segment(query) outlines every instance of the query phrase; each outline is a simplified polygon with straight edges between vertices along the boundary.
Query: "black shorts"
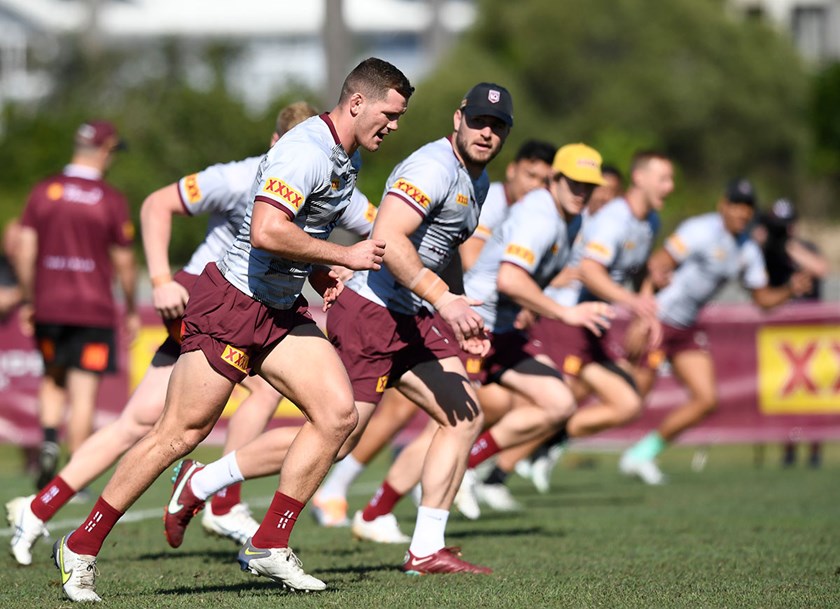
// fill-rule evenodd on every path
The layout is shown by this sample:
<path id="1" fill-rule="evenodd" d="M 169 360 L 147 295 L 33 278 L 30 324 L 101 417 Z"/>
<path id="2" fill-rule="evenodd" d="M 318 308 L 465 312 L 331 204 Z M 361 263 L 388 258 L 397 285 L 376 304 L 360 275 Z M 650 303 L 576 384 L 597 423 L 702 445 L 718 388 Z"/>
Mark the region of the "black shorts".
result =
<path id="1" fill-rule="evenodd" d="M 115 332 L 113 328 L 105 328 L 51 324 L 35 324 L 35 336 L 46 368 L 74 368 L 97 373 L 111 373 L 116 371 Z"/>

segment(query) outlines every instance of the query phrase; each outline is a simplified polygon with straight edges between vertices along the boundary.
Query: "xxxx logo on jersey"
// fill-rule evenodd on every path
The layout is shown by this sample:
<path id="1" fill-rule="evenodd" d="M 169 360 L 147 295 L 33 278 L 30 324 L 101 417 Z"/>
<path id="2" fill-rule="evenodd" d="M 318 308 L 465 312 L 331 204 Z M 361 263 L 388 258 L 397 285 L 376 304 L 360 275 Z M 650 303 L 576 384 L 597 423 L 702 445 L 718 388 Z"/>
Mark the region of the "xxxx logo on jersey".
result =
<path id="1" fill-rule="evenodd" d="M 607 258 L 611 257 L 611 250 L 606 246 L 595 242 L 591 242 L 586 245 L 585 249 L 588 253 Z"/>
<path id="2" fill-rule="evenodd" d="M 197 179 L 197 174 L 192 174 L 184 178 L 184 188 L 188 203 L 194 204 L 201 200 L 202 194 Z"/>
<path id="3" fill-rule="evenodd" d="M 229 345 L 227 345 L 224 350 L 221 356 L 222 360 L 239 370 L 243 372 L 247 372 L 249 364 L 249 357 L 244 352 Z"/>
<path id="4" fill-rule="evenodd" d="M 461 193 L 457 193 L 456 198 L 456 203 L 463 206 L 468 206 L 469 202 L 469 198 L 465 195 Z"/>
<path id="5" fill-rule="evenodd" d="M 297 211 L 302 205 L 304 201 L 303 195 L 279 178 L 267 178 L 265 185 L 261 191 L 279 196 L 282 199 Z"/>
<path id="6" fill-rule="evenodd" d="M 431 200 L 424 192 L 404 179 L 400 178 L 394 184 L 392 188 L 402 191 L 423 208 L 426 209 L 429 207 Z"/>
<path id="7" fill-rule="evenodd" d="M 505 255 L 514 257 L 520 259 L 529 265 L 533 265 L 535 262 L 535 254 L 529 248 L 514 244 L 509 244 L 506 248 Z"/>
<path id="8" fill-rule="evenodd" d="M 667 246 L 675 253 L 681 257 L 685 256 L 688 252 L 687 246 L 684 242 L 678 235 L 674 234 L 668 238 L 667 242 Z"/>

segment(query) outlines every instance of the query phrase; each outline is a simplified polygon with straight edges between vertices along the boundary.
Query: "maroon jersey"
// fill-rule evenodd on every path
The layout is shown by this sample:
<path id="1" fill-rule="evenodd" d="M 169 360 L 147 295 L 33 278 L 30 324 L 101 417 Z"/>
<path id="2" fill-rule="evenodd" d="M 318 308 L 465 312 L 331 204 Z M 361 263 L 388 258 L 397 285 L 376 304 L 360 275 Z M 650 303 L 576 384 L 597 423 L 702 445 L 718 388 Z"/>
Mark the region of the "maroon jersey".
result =
<path id="1" fill-rule="evenodd" d="M 70 165 L 61 174 L 47 179 L 36 185 L 29 198 L 21 220 L 22 224 L 35 230 L 38 238 L 34 293 L 35 321 L 41 323 L 102 327 L 113 327 L 116 319 L 112 287 L 113 272 L 110 254 L 111 246 L 128 246 L 133 242 L 134 231 L 125 197 L 107 183 L 92 169 Z"/>

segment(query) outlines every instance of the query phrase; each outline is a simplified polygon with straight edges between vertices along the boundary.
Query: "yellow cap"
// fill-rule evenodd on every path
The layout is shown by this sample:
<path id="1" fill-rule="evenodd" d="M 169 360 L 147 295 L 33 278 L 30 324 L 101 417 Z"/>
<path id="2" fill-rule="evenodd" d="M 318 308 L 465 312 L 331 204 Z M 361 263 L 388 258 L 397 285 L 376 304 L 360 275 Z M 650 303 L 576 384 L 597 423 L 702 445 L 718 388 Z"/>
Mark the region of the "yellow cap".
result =
<path id="1" fill-rule="evenodd" d="M 560 173 L 574 181 L 599 185 L 605 184 L 601 171 L 602 157 L 596 150 L 582 143 L 564 145 L 557 152 L 553 160 L 552 168 L 555 173 Z"/>

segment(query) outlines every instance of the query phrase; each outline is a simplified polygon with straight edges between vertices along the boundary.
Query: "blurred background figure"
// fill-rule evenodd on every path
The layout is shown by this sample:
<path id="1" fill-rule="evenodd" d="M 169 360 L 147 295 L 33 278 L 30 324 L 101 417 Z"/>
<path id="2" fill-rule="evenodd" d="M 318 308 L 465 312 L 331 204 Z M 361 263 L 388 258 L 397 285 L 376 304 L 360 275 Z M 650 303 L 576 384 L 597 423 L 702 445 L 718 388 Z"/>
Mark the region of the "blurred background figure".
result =
<path id="1" fill-rule="evenodd" d="M 813 287 L 811 291 L 797 298 L 797 301 L 817 301 L 822 299 L 822 291 L 823 281 L 829 273 L 829 264 L 827 259 L 820 251 L 817 245 L 798 236 L 798 213 L 792 201 L 786 198 L 780 198 L 765 212 L 761 214 L 751 236 L 762 246 L 770 287 L 785 285 L 796 271 L 804 271 L 813 278 Z M 794 465 L 797 459 L 797 438 L 792 437 L 783 445 L 782 458 L 782 466 L 787 467 Z M 810 444 L 809 466 L 819 468 L 821 461 L 821 442 L 815 441 Z"/>
<path id="2" fill-rule="evenodd" d="M 126 198 L 103 179 L 116 151 L 125 147 L 112 123 L 96 121 L 82 124 L 76 132 L 72 159 L 62 172 L 38 183 L 31 192 L 22 215 L 14 260 L 22 295 L 22 303 L 19 310 L 22 333 L 35 338 L 44 362 L 44 374 L 39 390 L 39 418 L 43 434 L 36 485 L 39 489 L 54 476 L 59 458 L 58 431 L 65 417 L 65 406 L 69 406 L 67 441 L 71 454 L 92 432 L 95 403 L 102 374 L 116 372 L 116 309 L 111 282 L 117 276 L 125 297 L 126 323 L 130 339 L 140 326 L 135 307 L 136 266 L 133 250 L 134 231 Z"/>
<path id="3" fill-rule="evenodd" d="M 624 186 L 623 175 L 617 167 L 605 163 L 602 167 L 602 175 L 605 183 L 596 187 L 591 196 L 587 208 L 588 215 L 594 215 L 609 201 L 624 194 Z"/>

